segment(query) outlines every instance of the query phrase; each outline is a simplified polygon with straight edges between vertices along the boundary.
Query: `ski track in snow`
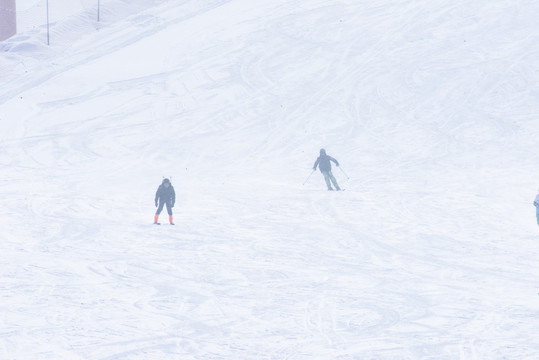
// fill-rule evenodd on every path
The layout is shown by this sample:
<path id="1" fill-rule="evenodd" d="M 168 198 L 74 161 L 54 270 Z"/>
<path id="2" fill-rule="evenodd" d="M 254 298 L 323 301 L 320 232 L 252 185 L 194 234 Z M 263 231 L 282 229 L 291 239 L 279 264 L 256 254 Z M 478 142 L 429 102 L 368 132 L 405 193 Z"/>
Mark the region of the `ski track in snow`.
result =
<path id="1" fill-rule="evenodd" d="M 0 66 L 4 80 L 0 86 L 0 169 L 1 278 L 0 359 L 534 359 L 538 357 L 537 234 L 532 204 L 536 182 L 537 102 L 537 5 L 479 1 L 386 2 L 374 4 L 352 1 L 269 1 L 215 0 L 211 1 L 153 2 L 157 6 L 138 12 L 111 0 L 106 20 L 97 31 L 84 35 L 93 25 L 87 12 L 53 26 L 55 44 L 46 50 L 23 33 L 2 44 L 5 57 Z M 176 190 L 175 226 L 166 225 L 166 212 L 161 214 L 162 226 L 152 226 L 153 196 L 162 176 L 171 176 Z M 321 146 L 343 165 L 333 171 L 345 192 L 327 192 L 318 170 L 302 187 Z"/>

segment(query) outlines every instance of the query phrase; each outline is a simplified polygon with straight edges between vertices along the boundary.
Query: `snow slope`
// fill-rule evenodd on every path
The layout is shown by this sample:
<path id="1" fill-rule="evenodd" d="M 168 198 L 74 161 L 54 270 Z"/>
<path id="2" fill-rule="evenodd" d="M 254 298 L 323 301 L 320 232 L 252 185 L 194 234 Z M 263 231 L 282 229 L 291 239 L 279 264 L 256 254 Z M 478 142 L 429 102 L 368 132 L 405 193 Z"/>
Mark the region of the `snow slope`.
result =
<path id="1" fill-rule="evenodd" d="M 89 10 L 53 24 L 50 48 L 44 44 L 44 27 L 18 35 L 0 45 L 0 259 L 1 359 L 533 359 L 539 358 L 538 235 L 533 202 L 536 192 L 538 120 L 539 2 L 436 0 L 399 1 L 183 0 L 130 8 L 120 0 L 108 2 L 106 19 L 98 25 Z M 152 226 L 154 193 L 163 176 L 171 177 L 176 190 L 175 226 Z M 322 146 L 343 165 L 333 171 L 345 192 L 328 192 L 318 171 L 303 185 Z"/>

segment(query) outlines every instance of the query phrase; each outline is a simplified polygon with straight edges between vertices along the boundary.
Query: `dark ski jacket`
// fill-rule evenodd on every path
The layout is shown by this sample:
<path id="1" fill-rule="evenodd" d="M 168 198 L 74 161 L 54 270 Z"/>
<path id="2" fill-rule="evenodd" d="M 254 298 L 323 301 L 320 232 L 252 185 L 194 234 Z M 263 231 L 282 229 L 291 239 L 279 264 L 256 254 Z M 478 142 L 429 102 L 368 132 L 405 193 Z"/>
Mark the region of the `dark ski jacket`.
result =
<path id="1" fill-rule="evenodd" d="M 172 206 L 174 206 L 175 202 L 175 191 L 173 186 L 169 182 L 169 184 L 168 188 L 164 186 L 165 180 L 164 180 L 162 184 L 159 186 L 155 196 L 155 201 L 156 205 L 158 202 L 158 198 L 161 203 L 168 203 Z"/>
<path id="2" fill-rule="evenodd" d="M 320 152 L 320 156 L 317 159 L 315 163 L 314 162 L 313 170 L 316 170 L 317 166 L 318 166 L 321 172 L 327 172 L 331 171 L 331 161 L 332 161 L 338 166 L 340 165 L 339 164 L 337 160 L 330 156 L 326 154 L 325 150 L 321 148 Z"/>

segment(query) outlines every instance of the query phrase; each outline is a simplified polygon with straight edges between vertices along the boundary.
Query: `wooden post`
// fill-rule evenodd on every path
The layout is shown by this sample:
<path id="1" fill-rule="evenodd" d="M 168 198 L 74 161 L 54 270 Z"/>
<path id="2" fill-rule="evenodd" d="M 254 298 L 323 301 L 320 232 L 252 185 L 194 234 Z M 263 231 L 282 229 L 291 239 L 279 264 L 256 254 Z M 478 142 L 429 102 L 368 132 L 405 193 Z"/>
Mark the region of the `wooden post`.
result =
<path id="1" fill-rule="evenodd" d="M 16 34 L 16 4 L 15 0 L 0 0 L 0 41 L 4 40 Z"/>

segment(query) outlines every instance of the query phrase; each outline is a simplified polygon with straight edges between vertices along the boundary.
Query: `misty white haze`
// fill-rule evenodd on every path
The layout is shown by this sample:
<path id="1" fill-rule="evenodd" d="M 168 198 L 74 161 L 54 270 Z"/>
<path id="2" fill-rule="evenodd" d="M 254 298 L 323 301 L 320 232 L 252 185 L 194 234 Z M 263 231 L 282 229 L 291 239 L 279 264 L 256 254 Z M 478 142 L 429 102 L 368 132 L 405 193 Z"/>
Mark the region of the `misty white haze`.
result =
<path id="1" fill-rule="evenodd" d="M 95 1 L 51 0 L 50 47 L 43 17 L 43 2 L 26 1 L 18 8 L 19 33 L 0 45 L 0 359 L 167 359 L 330 360 L 397 359 L 539 359 L 539 232 L 533 202 L 539 188 L 537 146 L 539 135 L 539 1 L 465 0 L 252 0 L 102 1 L 98 23 Z M 164 177 L 170 177 L 176 191 L 175 226 L 168 225 L 166 210 L 161 215 L 162 226 L 153 225 L 155 191 Z M 327 191 L 321 172 L 310 173 L 321 147 L 341 163 L 332 170 L 343 191 Z"/>

